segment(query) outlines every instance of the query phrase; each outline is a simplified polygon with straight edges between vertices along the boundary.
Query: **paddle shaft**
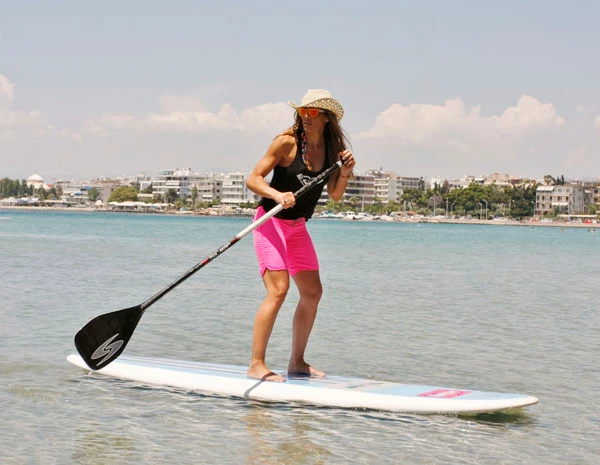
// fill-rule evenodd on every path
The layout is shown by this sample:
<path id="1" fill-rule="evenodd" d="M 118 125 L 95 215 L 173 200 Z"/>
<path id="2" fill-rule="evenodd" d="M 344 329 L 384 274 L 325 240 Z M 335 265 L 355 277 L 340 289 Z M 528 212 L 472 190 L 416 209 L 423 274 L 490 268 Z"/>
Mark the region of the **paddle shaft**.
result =
<path id="1" fill-rule="evenodd" d="M 283 209 L 282 205 L 278 204 L 235 236 L 232 240 L 223 245 L 203 260 L 190 269 L 183 275 L 142 303 L 140 307 L 142 312 L 165 295 L 190 277 L 231 247 L 248 234 L 269 220 Z M 334 171 L 342 166 L 342 161 L 340 160 L 333 165 L 314 178 L 294 193 L 296 200 L 313 187 L 321 182 Z"/>

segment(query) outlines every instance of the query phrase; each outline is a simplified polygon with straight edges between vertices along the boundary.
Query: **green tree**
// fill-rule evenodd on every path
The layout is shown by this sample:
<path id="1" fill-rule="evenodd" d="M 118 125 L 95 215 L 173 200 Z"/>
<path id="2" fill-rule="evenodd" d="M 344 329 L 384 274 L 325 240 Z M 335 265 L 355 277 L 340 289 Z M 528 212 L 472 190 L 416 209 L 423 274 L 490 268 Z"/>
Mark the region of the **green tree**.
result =
<path id="1" fill-rule="evenodd" d="M 170 190 L 169 188 L 166 194 L 166 198 L 165 202 L 168 203 L 172 203 L 174 204 L 179 197 L 176 190 L 172 188 Z"/>
<path id="2" fill-rule="evenodd" d="M 48 199 L 49 197 L 50 192 L 42 187 L 36 190 L 36 195 L 39 200 L 43 201 Z"/>
<path id="3" fill-rule="evenodd" d="M 196 185 L 194 185 L 192 189 L 191 194 L 192 210 L 195 210 L 197 198 L 198 198 L 198 190 Z"/>
<path id="4" fill-rule="evenodd" d="M 137 192 L 135 188 L 131 186 L 125 187 L 119 187 L 113 190 L 107 202 L 112 202 L 137 201 L 138 197 Z"/>
<path id="5" fill-rule="evenodd" d="M 91 202 L 96 202 L 98 199 L 100 195 L 100 194 L 99 190 L 95 187 L 92 187 L 88 192 L 88 197 Z"/>
<path id="6" fill-rule="evenodd" d="M 401 201 L 409 203 L 414 203 L 416 204 L 421 195 L 421 191 L 418 189 L 412 188 L 408 188 L 403 191 L 403 193 L 401 197 Z"/>
<path id="7" fill-rule="evenodd" d="M 17 196 L 20 197 L 28 196 L 32 194 L 32 188 L 29 187 L 24 179 L 23 179 L 19 185 L 17 191 Z"/>
<path id="8" fill-rule="evenodd" d="M 400 210 L 400 206 L 397 202 L 392 200 L 393 201 L 389 201 L 386 205 L 386 213 L 388 214 L 392 212 L 395 212 Z"/>
<path id="9" fill-rule="evenodd" d="M 533 216 L 536 197 L 537 184 L 526 187 L 521 186 L 513 188 L 510 192 L 510 197 L 509 201 L 510 209 L 510 215 L 515 218 L 520 219 L 523 217 L 528 217 Z"/>
<path id="10" fill-rule="evenodd" d="M 334 200 L 330 199 L 328 199 L 326 203 L 325 209 L 328 211 L 330 211 L 335 212 L 336 208 L 336 203 Z"/>
<path id="11" fill-rule="evenodd" d="M 33 187 L 28 187 L 25 180 L 12 180 L 8 178 L 0 179 L 0 198 L 17 197 L 31 196 L 33 193 Z"/>

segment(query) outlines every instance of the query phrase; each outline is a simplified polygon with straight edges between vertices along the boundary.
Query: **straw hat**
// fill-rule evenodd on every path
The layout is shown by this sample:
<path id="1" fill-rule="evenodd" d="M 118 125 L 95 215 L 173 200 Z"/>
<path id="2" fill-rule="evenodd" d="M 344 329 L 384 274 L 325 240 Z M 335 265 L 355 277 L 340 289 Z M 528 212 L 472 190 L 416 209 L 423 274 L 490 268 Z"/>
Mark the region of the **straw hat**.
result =
<path id="1" fill-rule="evenodd" d="M 335 100 L 327 90 L 319 89 L 309 89 L 303 98 L 300 105 L 296 105 L 293 101 L 288 101 L 288 104 L 295 109 L 306 107 L 318 108 L 328 110 L 335 114 L 338 121 L 342 119 L 344 112 L 342 105 L 336 100 Z"/>

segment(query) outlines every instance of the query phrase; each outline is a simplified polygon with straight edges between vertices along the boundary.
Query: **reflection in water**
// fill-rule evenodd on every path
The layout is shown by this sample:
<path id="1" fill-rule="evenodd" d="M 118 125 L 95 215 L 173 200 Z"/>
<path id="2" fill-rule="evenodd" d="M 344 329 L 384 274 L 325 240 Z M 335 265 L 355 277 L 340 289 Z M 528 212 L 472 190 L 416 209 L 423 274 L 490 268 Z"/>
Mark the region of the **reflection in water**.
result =
<path id="1" fill-rule="evenodd" d="M 494 425 L 505 425 L 534 426 L 536 422 L 535 416 L 521 409 L 517 409 L 509 411 L 492 413 L 481 413 L 470 415 L 459 415 L 458 417 L 469 421 L 473 421 L 481 424 L 493 426 Z"/>
<path id="2" fill-rule="evenodd" d="M 275 413 L 273 407 L 257 403 L 253 403 L 243 418 L 247 425 L 246 429 L 251 437 L 251 443 L 249 449 L 249 454 L 246 461 L 247 465 L 267 465 L 279 463 L 308 464 L 325 464 L 332 455 L 328 449 L 311 440 L 312 435 L 323 433 L 304 420 L 304 415 L 298 413 L 289 408 L 277 408 Z M 281 439 L 281 431 L 285 431 L 285 440 Z M 281 415 L 282 410 L 287 410 L 286 415 Z"/>
<path id="3" fill-rule="evenodd" d="M 121 430 L 114 434 L 106 434 L 102 425 L 98 425 L 100 429 L 96 430 L 87 428 L 75 430 L 79 437 L 72 455 L 73 462 L 82 465 L 104 465 L 110 463 L 124 463 L 135 457 L 135 446 L 133 440 L 124 436 L 126 431 Z"/>

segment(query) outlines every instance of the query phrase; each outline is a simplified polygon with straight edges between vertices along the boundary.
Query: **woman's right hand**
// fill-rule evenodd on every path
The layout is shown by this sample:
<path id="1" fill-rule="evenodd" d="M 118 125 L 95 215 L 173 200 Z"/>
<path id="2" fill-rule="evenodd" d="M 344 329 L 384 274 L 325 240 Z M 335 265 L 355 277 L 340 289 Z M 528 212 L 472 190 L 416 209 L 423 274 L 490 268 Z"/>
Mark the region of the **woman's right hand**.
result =
<path id="1" fill-rule="evenodd" d="M 290 208 L 294 206 L 296 202 L 295 196 L 294 196 L 293 192 L 279 192 L 274 200 L 285 208 Z"/>

